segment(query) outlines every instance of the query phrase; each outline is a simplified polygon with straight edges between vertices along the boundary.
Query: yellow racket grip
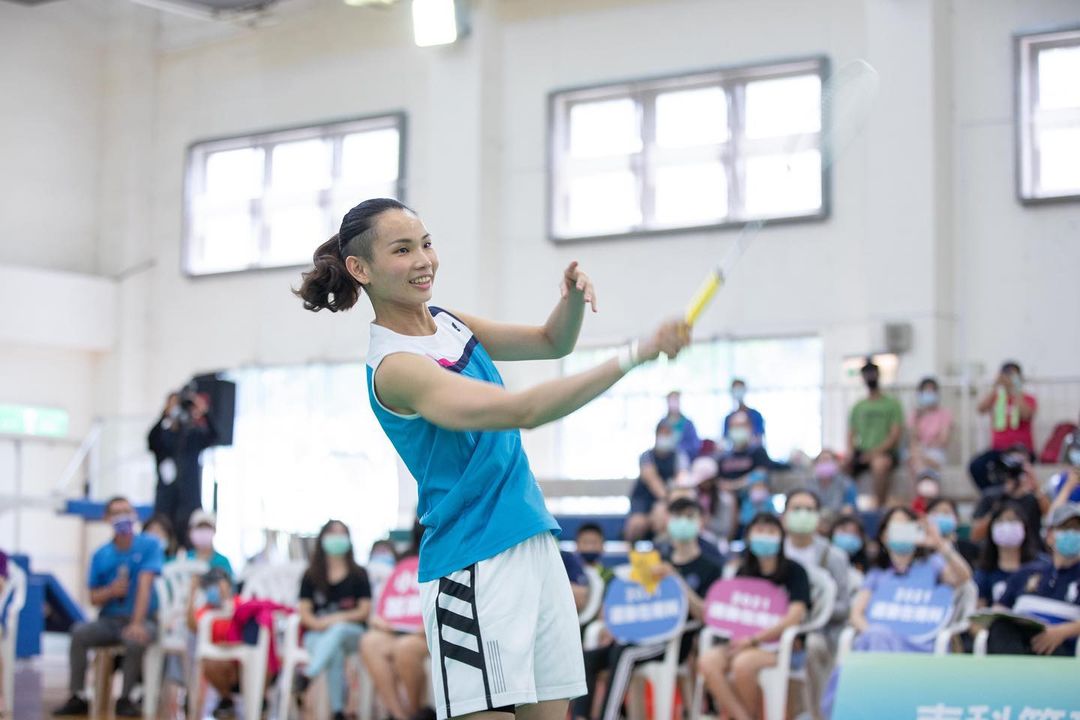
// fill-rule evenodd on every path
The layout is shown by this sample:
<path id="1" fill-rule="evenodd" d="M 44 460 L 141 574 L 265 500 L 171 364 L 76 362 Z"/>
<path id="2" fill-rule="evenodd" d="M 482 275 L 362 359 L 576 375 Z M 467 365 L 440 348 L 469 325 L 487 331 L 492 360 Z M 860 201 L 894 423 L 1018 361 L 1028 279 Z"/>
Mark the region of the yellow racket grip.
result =
<path id="1" fill-rule="evenodd" d="M 686 310 L 685 319 L 688 325 L 694 325 L 699 317 L 723 283 L 723 279 L 720 273 L 714 269 L 699 288 L 693 297 Z"/>

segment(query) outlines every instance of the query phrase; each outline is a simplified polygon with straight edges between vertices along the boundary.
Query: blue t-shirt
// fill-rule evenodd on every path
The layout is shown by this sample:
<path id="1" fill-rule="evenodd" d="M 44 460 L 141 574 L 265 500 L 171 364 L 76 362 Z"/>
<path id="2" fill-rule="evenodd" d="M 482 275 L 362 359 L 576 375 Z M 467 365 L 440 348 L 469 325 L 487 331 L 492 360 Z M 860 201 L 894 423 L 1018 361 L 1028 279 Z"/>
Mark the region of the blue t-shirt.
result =
<path id="1" fill-rule="evenodd" d="M 979 569 L 974 572 L 974 581 L 978 588 L 978 596 L 989 605 L 998 604 L 1007 587 L 1008 581 L 1014 573 L 998 568 L 991 570 L 985 570 Z"/>
<path id="2" fill-rule="evenodd" d="M 230 578 L 235 577 L 230 562 L 226 556 L 215 550 L 212 555 L 208 563 L 209 568 L 219 568 L 226 572 Z M 192 549 L 187 552 L 187 559 L 197 559 L 197 552 Z"/>
<path id="3" fill-rule="evenodd" d="M 140 534 L 133 538 L 131 547 L 125 551 L 120 550 L 112 540 L 97 550 L 92 557 L 89 570 L 88 586 L 92 589 L 98 589 L 110 584 L 116 579 L 122 566 L 127 568 L 129 582 L 127 595 L 123 598 L 111 598 L 100 610 L 99 615 L 103 617 L 129 617 L 133 614 L 139 574 L 146 571 L 159 576 L 164 562 L 164 552 L 159 540 L 152 535 Z M 157 609 L 158 602 L 156 595 L 152 590 L 148 610 L 148 615 Z"/>
<path id="4" fill-rule="evenodd" d="M 437 329 L 431 336 L 406 336 L 372 323 L 367 366 L 369 401 L 380 424 L 418 484 L 418 513 L 425 530 L 420 546 L 418 580 L 427 583 L 495 555 L 541 532 L 559 532 L 558 524 L 547 510 L 544 499 L 524 452 L 519 430 L 489 431 L 459 431 L 442 428 L 418 415 L 402 415 L 384 407 L 376 394 L 375 374 L 384 357 L 398 352 L 425 356 L 448 370 L 476 380 L 503 386 L 502 379 L 486 351 L 463 321 L 438 308 L 429 307 Z"/>
<path id="5" fill-rule="evenodd" d="M 573 553 L 565 551 L 560 551 L 564 567 L 571 584 L 578 585 L 588 585 L 589 583 L 584 567 L 579 558 Z"/>
<path id="6" fill-rule="evenodd" d="M 914 560 L 905 573 L 900 573 L 894 568 L 874 568 L 868 571 L 863 583 L 862 589 L 867 590 L 872 594 L 887 580 L 902 580 L 906 586 L 914 588 L 929 588 L 938 585 L 941 581 L 941 576 L 947 564 L 943 556 L 936 553 L 923 558 Z"/>

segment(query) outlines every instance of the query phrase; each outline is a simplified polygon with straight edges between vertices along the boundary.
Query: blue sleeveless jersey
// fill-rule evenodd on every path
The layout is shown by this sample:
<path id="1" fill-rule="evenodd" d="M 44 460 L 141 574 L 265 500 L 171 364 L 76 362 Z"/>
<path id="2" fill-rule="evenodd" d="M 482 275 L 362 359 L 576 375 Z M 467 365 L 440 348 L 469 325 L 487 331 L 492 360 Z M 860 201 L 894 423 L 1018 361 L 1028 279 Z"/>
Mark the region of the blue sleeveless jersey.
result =
<path id="1" fill-rule="evenodd" d="M 367 368 L 369 399 L 376 417 L 418 485 L 418 515 L 425 530 L 420 550 L 418 581 L 423 582 L 434 580 L 493 556 L 540 532 L 559 532 L 559 526 L 547 510 L 540 488 L 529 467 L 518 430 L 496 431 L 456 431 L 440 427 L 418 415 L 402 415 L 383 407 L 375 391 L 374 375 L 384 357 L 403 351 L 428 357 L 446 369 L 477 380 L 503 386 L 503 381 L 489 355 L 464 323 L 446 311 L 430 307 L 438 330 L 431 336 L 405 336 L 372 323 Z"/>

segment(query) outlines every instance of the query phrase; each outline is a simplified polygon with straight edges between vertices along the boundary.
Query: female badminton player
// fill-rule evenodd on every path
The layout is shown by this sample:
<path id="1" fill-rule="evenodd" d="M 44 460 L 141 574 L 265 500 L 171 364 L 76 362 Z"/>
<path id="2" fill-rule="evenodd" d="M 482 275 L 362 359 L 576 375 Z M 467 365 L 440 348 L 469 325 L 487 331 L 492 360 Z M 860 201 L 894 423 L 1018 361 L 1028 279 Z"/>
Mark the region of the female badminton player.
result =
<path id="1" fill-rule="evenodd" d="M 418 484 L 418 514 L 425 529 L 419 556 L 419 578 L 438 718 L 473 716 L 501 720 L 513 712 L 524 720 L 565 720 L 569 699 L 586 693 L 577 613 L 553 532 L 558 531 L 523 451 L 519 429 L 536 427 L 568 415 L 604 392 L 635 366 L 664 353 L 673 358 L 689 341 L 689 327 L 682 321 L 665 322 L 653 334 L 620 349 L 619 356 L 579 374 L 559 378 L 522 391 L 507 391 L 492 360 L 554 359 L 568 354 L 576 344 L 586 303 L 596 310 L 596 295 L 589 277 L 572 262 L 561 278 L 561 298 L 543 327 L 505 324 L 428 305 L 440 267 L 430 234 L 415 212 L 394 199 L 370 199 L 347 212 L 338 233 L 314 252 L 314 268 L 304 273 L 298 294 L 307 310 L 347 311 L 364 291 L 374 308 L 367 362 L 369 400 L 379 422 Z"/>

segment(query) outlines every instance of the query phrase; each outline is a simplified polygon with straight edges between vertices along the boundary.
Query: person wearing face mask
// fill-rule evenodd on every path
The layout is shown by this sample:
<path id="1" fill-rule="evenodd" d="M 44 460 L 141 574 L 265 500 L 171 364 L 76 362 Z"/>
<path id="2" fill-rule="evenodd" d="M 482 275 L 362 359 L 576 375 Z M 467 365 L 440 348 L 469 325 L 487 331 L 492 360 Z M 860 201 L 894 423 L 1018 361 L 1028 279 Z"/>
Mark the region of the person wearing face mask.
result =
<path id="1" fill-rule="evenodd" d="M 894 397 L 884 394 L 879 387 L 880 377 L 879 367 L 869 357 L 860 372 L 868 390 L 868 396 L 855 404 L 850 413 L 848 437 L 848 471 L 852 477 L 858 479 L 863 472 L 869 470 L 871 478 L 871 496 L 877 507 L 884 507 L 890 497 L 892 472 L 897 467 L 899 447 L 903 428 L 903 412 L 900 404 Z"/>
<path id="2" fill-rule="evenodd" d="M 872 564 L 871 560 L 870 549 L 867 544 L 867 536 L 860 519 L 853 514 L 844 514 L 834 520 L 830 529 L 828 536 L 833 545 L 841 550 L 846 554 L 851 566 L 863 577 Z"/>
<path id="3" fill-rule="evenodd" d="M 1023 518 L 1023 508 L 1013 501 L 1005 501 L 991 514 L 990 537 L 984 544 L 975 571 L 975 581 L 979 591 L 978 607 L 988 607 L 999 603 L 1009 580 L 1020 568 L 1034 560 L 1038 554 L 1038 544 L 1036 539 L 1028 536 Z"/>
<path id="4" fill-rule="evenodd" d="M 827 572 L 836 584 L 837 590 L 834 612 L 823 629 L 808 634 L 805 638 L 807 681 L 804 685 L 806 705 L 812 717 L 819 720 L 822 694 L 831 672 L 838 645 L 839 636 L 847 621 L 851 594 L 849 588 L 851 566 L 846 553 L 817 533 L 820 521 L 820 501 L 810 489 L 799 489 L 788 494 L 782 520 L 786 535 L 784 555 L 807 569 L 816 568 Z"/>
<path id="5" fill-rule="evenodd" d="M 991 654 L 1005 654 L 1073 656 L 1076 651 L 1076 638 L 1080 636 L 1080 505 L 1070 504 L 1056 508 L 1047 520 L 1048 542 L 1053 550 L 1052 557 L 1038 559 L 1024 566 L 1011 577 L 995 608 L 1009 608 L 1014 613 L 1034 618 L 1043 623 L 1044 628 L 1040 630 L 1006 618 L 998 618 L 990 625 L 987 649 Z"/>
<path id="6" fill-rule="evenodd" d="M 197 559 L 208 563 L 210 568 L 220 568 L 233 578 L 233 571 L 229 559 L 214 548 L 214 539 L 216 535 L 216 519 L 214 515 L 202 509 L 198 509 L 192 513 L 189 523 L 188 537 L 192 547 L 187 552 L 188 559 Z"/>
<path id="7" fill-rule="evenodd" d="M 58 716 L 85 715 L 89 713 L 89 705 L 85 691 L 88 649 L 95 647 L 124 644 L 122 692 L 116 702 L 115 713 L 117 717 L 142 717 L 141 708 L 131 698 L 131 692 L 140 679 L 143 653 L 146 647 L 156 636 L 155 612 L 158 602 L 153 586 L 155 577 L 160 574 L 163 562 L 163 548 L 156 538 L 136 532 L 137 517 L 133 506 L 125 497 L 113 497 L 105 505 L 105 520 L 113 527 L 113 539 L 94 552 L 89 569 L 90 600 L 99 610 L 98 620 L 77 625 L 71 632 L 70 659 L 70 698 L 52 713 Z"/>
<path id="8" fill-rule="evenodd" d="M 696 457 L 701 448 L 701 441 L 693 422 L 681 412 L 681 392 L 673 391 L 666 396 L 667 408 L 667 413 L 661 422 L 671 428 L 677 438 L 676 443 L 679 449 L 690 459 Z"/>
<path id="9" fill-rule="evenodd" d="M 750 422 L 750 441 L 756 445 L 764 445 L 765 431 L 765 424 L 762 414 L 758 411 L 746 405 L 745 401 L 747 386 L 744 380 L 736 378 L 731 383 L 730 392 L 735 405 L 734 410 L 725 417 L 723 427 L 723 438 L 732 441 L 730 433 L 732 419 L 738 413 L 744 414 Z"/>
<path id="10" fill-rule="evenodd" d="M 984 491 L 993 486 L 995 479 L 992 469 L 994 463 L 1017 446 L 1022 447 L 1030 459 L 1034 460 L 1033 420 L 1037 410 L 1037 401 L 1035 397 L 1024 392 L 1021 366 L 1014 361 L 1005 362 L 990 391 L 982 398 L 977 407 L 979 413 L 991 415 L 991 448 L 970 460 L 969 471 L 972 479 L 979 489 Z"/>
<path id="11" fill-rule="evenodd" d="M 810 607 L 810 587 L 808 575 L 802 565 L 787 558 L 784 551 L 785 535 L 781 521 L 772 515 L 763 513 L 754 517 L 747 528 L 748 552 L 744 557 L 737 572 L 738 577 L 757 578 L 766 580 L 785 590 L 789 598 L 788 612 L 778 623 L 748 638 L 702 651 L 698 660 L 698 668 L 716 705 L 735 720 L 752 720 L 762 717 L 758 673 L 765 668 L 775 666 L 777 661 L 776 644 L 785 630 L 803 622 Z"/>
<path id="12" fill-rule="evenodd" d="M 991 473 L 993 478 L 992 485 L 983 494 L 973 511 L 971 531 L 971 540 L 981 543 L 988 536 L 991 512 L 1004 500 L 1013 500 L 1022 507 L 1026 531 L 1029 537 L 1038 538 L 1043 517 L 1048 513 L 1051 503 L 1038 482 L 1023 449 L 1003 454 L 992 464 Z"/>
<path id="13" fill-rule="evenodd" d="M 398 561 L 397 553 L 392 543 L 388 540 L 383 539 L 374 541 L 369 552 L 369 558 L 366 569 L 371 587 L 373 604 L 377 604 L 382 588 L 392 573 Z"/>
<path id="14" fill-rule="evenodd" d="M 308 681 L 326 672 L 333 720 L 343 720 L 346 701 L 345 663 L 347 655 L 356 653 L 371 609 L 371 591 L 367 573 L 356 563 L 347 525 L 332 519 L 320 529 L 310 565 L 302 577 L 298 610 L 304 632 L 303 641 L 311 659 L 302 671 L 302 677 Z M 306 682 L 300 680 L 301 690 L 306 689 Z"/>
<path id="15" fill-rule="evenodd" d="M 689 467 L 689 457 L 678 448 L 678 436 L 667 422 L 662 420 L 656 429 L 655 444 L 653 448 L 644 452 L 639 459 L 640 475 L 631 492 L 630 499 L 631 510 L 624 526 L 624 538 L 630 543 L 650 536 L 655 530 L 651 517 L 658 502 L 666 502 L 669 489 L 679 476 L 685 475 Z"/>
<path id="16" fill-rule="evenodd" d="M 740 498 L 739 521 L 738 537 L 743 537 L 749 524 L 754 517 L 762 513 L 777 514 L 772 501 L 773 493 L 770 487 L 768 474 L 764 470 L 756 469 L 749 474 L 746 487 Z"/>
<path id="17" fill-rule="evenodd" d="M 595 569 L 604 581 L 605 585 L 614 577 L 614 573 L 601 562 L 604 550 L 604 536 L 601 527 L 594 523 L 583 523 L 578 529 L 576 535 L 576 548 L 578 556 L 585 567 Z"/>
<path id="18" fill-rule="evenodd" d="M 662 553 L 664 560 L 655 570 L 657 578 L 674 577 L 683 587 L 688 599 L 688 617 L 700 621 L 704 620 L 704 598 L 709 588 L 723 574 L 721 565 L 703 553 L 699 544 L 699 535 L 703 526 L 702 507 L 695 499 L 680 497 L 670 502 L 667 508 L 668 523 L 667 533 L 672 543 L 670 550 Z M 610 677 L 600 716 L 601 720 L 618 720 L 634 666 L 661 657 L 665 652 L 667 643 L 657 643 L 646 645 L 629 645 L 613 642 L 606 646 L 584 652 L 588 694 L 572 702 L 573 718 L 592 718 L 597 678 L 601 671 L 610 669 Z M 680 662 L 684 662 L 692 650 L 697 631 L 688 629 L 683 635 L 680 647 Z"/>
<path id="19" fill-rule="evenodd" d="M 913 511 L 919 516 L 925 515 L 930 504 L 941 495 L 941 482 L 940 474 L 935 470 L 927 468 L 920 471 L 916 477 L 915 486 L 915 496 L 911 505 Z"/>
<path id="20" fill-rule="evenodd" d="M 952 411 L 941 406 L 940 390 L 937 380 L 931 376 L 920 380 L 916 397 L 916 407 L 910 416 L 908 427 L 910 440 L 908 466 L 913 477 L 917 477 L 925 469 L 940 470 L 947 463 L 947 448 L 949 443 L 953 421 Z"/>
<path id="21" fill-rule="evenodd" d="M 843 513 L 854 512 L 856 505 L 857 490 L 854 481 L 842 471 L 842 467 L 835 452 L 829 449 L 823 449 L 814 461 L 812 469 L 812 477 L 808 484 L 820 501 L 820 509 L 824 519 L 829 520 Z"/>
<path id="22" fill-rule="evenodd" d="M 166 515 L 158 513 L 152 516 L 145 524 L 142 533 L 156 537 L 163 546 L 165 561 L 169 562 L 176 558 L 178 547 L 176 536 L 170 518 Z"/>
<path id="23" fill-rule="evenodd" d="M 231 575 L 220 567 L 215 567 L 198 577 L 193 577 L 187 608 L 187 624 L 189 635 L 187 661 L 192 662 L 196 648 L 196 636 L 201 618 L 209 612 L 221 612 L 231 616 L 233 608 L 234 596 Z M 215 719 L 235 718 L 235 705 L 232 695 L 240 680 L 239 663 L 232 660 L 204 659 L 200 662 L 200 672 L 210 686 L 214 688 L 220 698 L 212 714 Z M 214 618 L 211 624 L 210 638 L 212 643 L 219 644 L 227 643 L 231 621 L 228 617 Z M 167 677 L 179 686 L 184 688 L 188 675 L 180 668 L 180 656 L 172 655 L 166 670 Z"/>
<path id="24" fill-rule="evenodd" d="M 926 515 L 929 521 L 935 524 L 939 532 L 944 539 L 951 543 L 970 566 L 974 567 L 979 554 L 979 547 L 975 543 L 959 538 L 958 530 L 959 524 L 959 513 L 956 503 L 948 498 L 939 497 L 928 503 Z"/>

